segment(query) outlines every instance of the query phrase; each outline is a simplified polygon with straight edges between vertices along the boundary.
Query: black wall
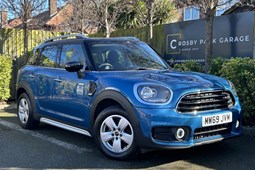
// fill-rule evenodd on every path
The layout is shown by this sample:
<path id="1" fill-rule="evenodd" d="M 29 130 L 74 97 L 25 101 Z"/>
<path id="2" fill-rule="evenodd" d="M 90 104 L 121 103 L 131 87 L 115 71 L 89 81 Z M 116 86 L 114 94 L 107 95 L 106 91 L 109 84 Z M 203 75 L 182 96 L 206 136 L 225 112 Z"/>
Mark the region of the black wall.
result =
<path id="1" fill-rule="evenodd" d="M 214 20 L 213 35 L 213 58 L 220 57 L 228 58 L 235 57 L 249 57 L 253 58 L 254 54 L 253 52 L 254 46 L 254 12 L 243 12 L 245 13 L 234 14 L 217 17 L 216 16 Z M 164 26 L 164 58 L 167 60 L 173 59 L 177 62 L 183 62 L 187 60 L 193 60 L 199 62 L 204 62 L 205 50 L 205 24 L 206 24 L 205 20 L 192 20 L 194 21 L 177 22 L 179 23 L 168 24 Z"/>

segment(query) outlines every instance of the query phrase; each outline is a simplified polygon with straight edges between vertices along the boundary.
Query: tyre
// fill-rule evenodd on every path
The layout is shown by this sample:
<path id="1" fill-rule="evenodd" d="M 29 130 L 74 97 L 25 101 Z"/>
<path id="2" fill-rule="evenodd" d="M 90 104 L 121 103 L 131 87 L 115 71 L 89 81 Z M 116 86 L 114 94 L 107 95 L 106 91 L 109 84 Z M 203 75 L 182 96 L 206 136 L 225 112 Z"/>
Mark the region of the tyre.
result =
<path id="1" fill-rule="evenodd" d="M 39 121 L 35 120 L 33 116 L 33 110 L 30 99 L 26 93 L 23 93 L 19 96 L 18 101 L 17 113 L 19 124 L 23 127 L 21 128 L 28 129 L 33 129 L 37 127 L 39 123 Z"/>
<path id="2" fill-rule="evenodd" d="M 135 132 L 132 124 L 128 118 L 127 114 L 124 110 L 117 106 L 112 106 L 105 109 L 100 113 L 95 122 L 94 127 L 94 139 L 97 146 L 102 153 L 111 158 L 119 160 L 124 160 L 131 159 L 136 156 L 139 152 L 139 150 L 135 142 Z"/>

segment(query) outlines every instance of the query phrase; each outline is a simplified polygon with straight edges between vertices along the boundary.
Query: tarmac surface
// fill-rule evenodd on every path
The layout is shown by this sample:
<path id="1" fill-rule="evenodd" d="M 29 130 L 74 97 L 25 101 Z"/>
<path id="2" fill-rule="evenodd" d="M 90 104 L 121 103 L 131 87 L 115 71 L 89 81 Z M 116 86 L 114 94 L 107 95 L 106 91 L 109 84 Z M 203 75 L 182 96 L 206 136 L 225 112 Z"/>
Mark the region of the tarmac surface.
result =
<path id="1" fill-rule="evenodd" d="M 43 124 L 36 130 L 31 131 L 22 129 L 18 124 L 17 118 L 15 112 L 15 105 L 9 105 L 0 110 L 0 169 L 161 169 L 174 169 L 181 170 L 185 169 L 200 170 L 209 169 L 230 170 L 240 169 L 251 170 L 255 170 L 255 137 L 249 134 L 239 137 L 208 145 L 205 145 L 188 149 L 178 150 L 160 150 L 143 153 L 133 160 L 129 161 L 117 161 L 109 159 L 100 153 L 96 147 L 92 138 Z"/>

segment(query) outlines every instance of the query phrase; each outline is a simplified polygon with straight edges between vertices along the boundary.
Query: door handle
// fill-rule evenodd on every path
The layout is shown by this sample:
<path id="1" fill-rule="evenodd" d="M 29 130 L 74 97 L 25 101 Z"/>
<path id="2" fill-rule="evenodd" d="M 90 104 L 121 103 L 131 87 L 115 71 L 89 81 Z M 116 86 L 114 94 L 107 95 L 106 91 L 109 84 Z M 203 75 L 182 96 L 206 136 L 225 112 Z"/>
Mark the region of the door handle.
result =
<path id="1" fill-rule="evenodd" d="M 62 80 L 58 78 L 57 78 L 53 80 L 57 82 L 62 82 Z"/>
<path id="2" fill-rule="evenodd" d="M 29 73 L 28 77 L 32 78 L 36 77 L 34 75 L 30 74 Z"/>

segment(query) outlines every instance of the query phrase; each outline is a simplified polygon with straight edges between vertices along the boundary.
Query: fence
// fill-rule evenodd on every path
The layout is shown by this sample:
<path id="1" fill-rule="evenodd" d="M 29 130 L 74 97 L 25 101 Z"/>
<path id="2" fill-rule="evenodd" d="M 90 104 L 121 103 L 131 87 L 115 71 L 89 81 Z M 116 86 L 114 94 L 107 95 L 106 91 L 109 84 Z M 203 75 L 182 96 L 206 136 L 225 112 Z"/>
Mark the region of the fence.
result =
<path id="1" fill-rule="evenodd" d="M 23 42 L 24 38 L 24 34 L 22 29 L 1 29 L 0 27 L 0 54 L 3 54 L 8 55 L 12 57 L 19 57 L 23 55 L 24 44 Z M 64 32 L 56 32 L 40 30 L 29 30 L 28 33 L 28 51 L 30 51 L 37 45 L 46 39 L 51 38 L 49 37 L 57 36 L 65 34 Z M 153 29 L 153 37 L 150 41 L 149 43 L 156 51 L 162 55 L 164 53 L 163 49 L 164 43 L 164 25 L 160 25 L 158 26 L 154 26 Z M 148 31 L 147 27 L 142 27 L 144 28 L 139 28 L 123 30 L 118 30 L 112 33 L 110 37 L 129 36 L 133 36 L 138 38 L 141 40 L 146 42 Z M 103 36 L 103 34 L 96 34 L 88 36 L 93 37 Z"/>
<path id="2" fill-rule="evenodd" d="M 23 55 L 24 47 L 24 33 L 22 29 L 1 29 L 0 27 L 0 54 L 3 54 L 9 56 L 13 58 L 12 73 L 11 72 L 10 89 L 11 95 L 10 100 L 15 99 L 15 87 L 18 69 L 23 66 L 26 62 L 28 56 Z M 34 47 L 50 37 L 65 34 L 61 32 L 57 32 L 38 30 L 29 30 L 28 33 L 28 51 L 31 51 Z"/>
<path id="3" fill-rule="evenodd" d="M 164 46 L 164 25 L 153 26 L 153 38 L 148 42 L 150 45 L 152 47 L 160 54 L 162 55 L 164 52 L 163 48 Z M 146 27 L 142 27 L 144 28 L 138 28 L 122 30 L 118 30 L 114 32 L 111 33 L 111 37 L 128 36 L 132 36 L 136 37 L 145 42 L 146 42 L 148 34 L 148 28 Z M 101 37 L 104 35 L 102 34 L 93 34 L 95 35 L 90 35 L 88 36 L 95 37 Z"/>
<path id="4" fill-rule="evenodd" d="M 22 29 L 0 29 L 0 54 L 4 54 L 13 57 L 19 57 L 23 55 L 24 47 L 24 42 L 23 44 L 24 38 L 24 33 Z M 31 51 L 33 48 L 44 40 L 50 37 L 55 36 L 61 35 L 64 33 L 60 32 L 56 32 L 40 30 L 29 30 L 28 33 L 28 51 Z"/>

